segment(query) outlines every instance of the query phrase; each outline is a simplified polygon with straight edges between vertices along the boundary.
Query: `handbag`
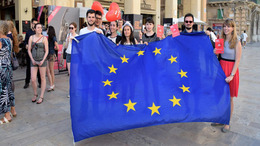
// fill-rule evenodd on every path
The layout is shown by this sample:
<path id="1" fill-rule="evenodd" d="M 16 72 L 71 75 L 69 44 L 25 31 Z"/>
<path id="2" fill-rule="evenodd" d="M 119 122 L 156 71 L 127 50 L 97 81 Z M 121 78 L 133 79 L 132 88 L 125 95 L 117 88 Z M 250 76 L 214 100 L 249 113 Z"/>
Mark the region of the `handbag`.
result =
<path id="1" fill-rule="evenodd" d="M 18 69 L 19 65 L 18 59 L 17 58 L 14 52 L 12 52 L 12 61 L 11 59 L 12 65 L 12 69 L 14 70 Z"/>
<path id="2" fill-rule="evenodd" d="M 66 52 L 67 48 L 64 48 L 63 51 L 63 59 L 67 59 L 66 58 L 67 53 Z"/>

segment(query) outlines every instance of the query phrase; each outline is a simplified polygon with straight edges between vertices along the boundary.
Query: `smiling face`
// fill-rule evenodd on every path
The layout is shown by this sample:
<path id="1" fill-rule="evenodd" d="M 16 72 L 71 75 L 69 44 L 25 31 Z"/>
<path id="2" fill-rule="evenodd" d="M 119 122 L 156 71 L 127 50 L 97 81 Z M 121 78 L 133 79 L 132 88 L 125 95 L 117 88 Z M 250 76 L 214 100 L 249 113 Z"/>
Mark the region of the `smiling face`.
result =
<path id="1" fill-rule="evenodd" d="M 89 26 L 93 26 L 94 25 L 96 20 L 95 13 L 88 13 L 87 20 Z"/>
<path id="2" fill-rule="evenodd" d="M 223 30 L 225 35 L 231 35 L 234 30 L 234 27 L 230 26 L 226 24 L 224 24 Z"/>
<path id="3" fill-rule="evenodd" d="M 69 29 L 70 33 L 74 33 L 76 29 L 75 29 L 74 25 L 71 24 L 69 27 Z"/>
<path id="4" fill-rule="evenodd" d="M 148 23 L 148 21 L 145 25 L 147 32 L 151 32 L 153 29 L 154 28 L 154 24 L 152 23 Z"/>
<path id="5" fill-rule="evenodd" d="M 97 15 L 96 13 L 96 17 L 95 24 L 97 27 L 101 25 L 102 23 L 102 16 L 101 15 Z"/>
<path id="6" fill-rule="evenodd" d="M 37 24 L 35 27 L 35 31 L 37 34 L 41 34 L 42 32 L 42 25 L 41 24 Z"/>
<path id="7" fill-rule="evenodd" d="M 110 24 L 110 31 L 113 33 L 117 31 L 117 25 L 115 21 L 112 21 Z"/>
<path id="8" fill-rule="evenodd" d="M 131 33 L 131 29 L 130 26 L 125 26 L 124 29 L 124 33 L 125 37 L 130 37 Z"/>

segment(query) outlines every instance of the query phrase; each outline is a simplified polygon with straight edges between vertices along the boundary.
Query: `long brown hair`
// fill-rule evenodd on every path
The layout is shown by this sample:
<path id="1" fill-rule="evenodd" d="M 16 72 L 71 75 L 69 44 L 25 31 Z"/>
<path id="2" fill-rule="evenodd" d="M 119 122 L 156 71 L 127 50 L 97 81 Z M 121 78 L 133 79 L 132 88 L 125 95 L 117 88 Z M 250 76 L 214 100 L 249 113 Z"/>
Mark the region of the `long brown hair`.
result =
<path id="1" fill-rule="evenodd" d="M 18 37 L 17 39 L 18 36 L 16 28 L 14 25 L 14 23 L 10 20 L 7 21 L 9 27 L 9 31 L 11 31 L 13 39 L 13 48 L 14 52 L 18 53 L 19 51 Z"/>
<path id="2" fill-rule="evenodd" d="M 227 19 L 223 24 L 223 28 L 221 33 L 221 37 L 225 40 L 223 41 L 226 41 L 226 36 L 224 32 L 224 26 L 233 27 L 233 32 L 231 32 L 231 39 L 229 41 L 229 47 L 230 49 L 234 49 L 236 46 L 238 40 L 237 36 L 236 27 L 235 21 L 231 19 Z"/>

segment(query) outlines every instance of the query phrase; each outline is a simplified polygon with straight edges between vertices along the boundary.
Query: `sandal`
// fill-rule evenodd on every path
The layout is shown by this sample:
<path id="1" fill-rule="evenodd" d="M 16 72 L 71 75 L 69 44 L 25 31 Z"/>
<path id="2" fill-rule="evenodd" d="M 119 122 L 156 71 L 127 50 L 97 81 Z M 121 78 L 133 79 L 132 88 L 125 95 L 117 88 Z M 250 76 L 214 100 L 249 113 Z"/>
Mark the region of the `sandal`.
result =
<path id="1" fill-rule="evenodd" d="M 0 125 L 7 123 L 9 123 L 13 120 L 12 119 L 8 120 L 6 117 L 2 117 L 4 118 L 0 120 Z M 2 120 L 3 120 L 3 121 L 2 122 Z"/>
<path id="2" fill-rule="evenodd" d="M 44 100 L 44 98 L 42 97 L 40 97 L 37 102 L 37 104 L 41 104 Z M 41 101 L 40 102 L 40 100 L 41 100 Z"/>
<path id="3" fill-rule="evenodd" d="M 36 100 L 38 96 L 39 95 L 34 95 L 33 100 L 32 98 L 32 102 L 36 102 Z"/>
<path id="4" fill-rule="evenodd" d="M 50 86 L 50 88 L 46 91 L 49 92 L 54 91 L 54 89 L 55 85 L 54 85 Z"/>

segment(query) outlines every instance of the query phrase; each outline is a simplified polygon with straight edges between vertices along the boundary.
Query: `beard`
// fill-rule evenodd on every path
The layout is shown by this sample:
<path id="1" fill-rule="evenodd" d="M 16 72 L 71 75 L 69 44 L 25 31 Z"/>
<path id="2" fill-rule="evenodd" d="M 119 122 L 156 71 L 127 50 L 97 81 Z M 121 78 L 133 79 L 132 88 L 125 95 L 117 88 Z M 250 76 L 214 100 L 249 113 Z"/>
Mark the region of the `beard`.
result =
<path id="1" fill-rule="evenodd" d="M 189 27 L 186 27 L 187 30 L 191 30 L 193 28 Z"/>
<path id="2" fill-rule="evenodd" d="M 89 26 L 93 26 L 95 23 L 90 24 L 88 21 L 88 24 Z"/>

